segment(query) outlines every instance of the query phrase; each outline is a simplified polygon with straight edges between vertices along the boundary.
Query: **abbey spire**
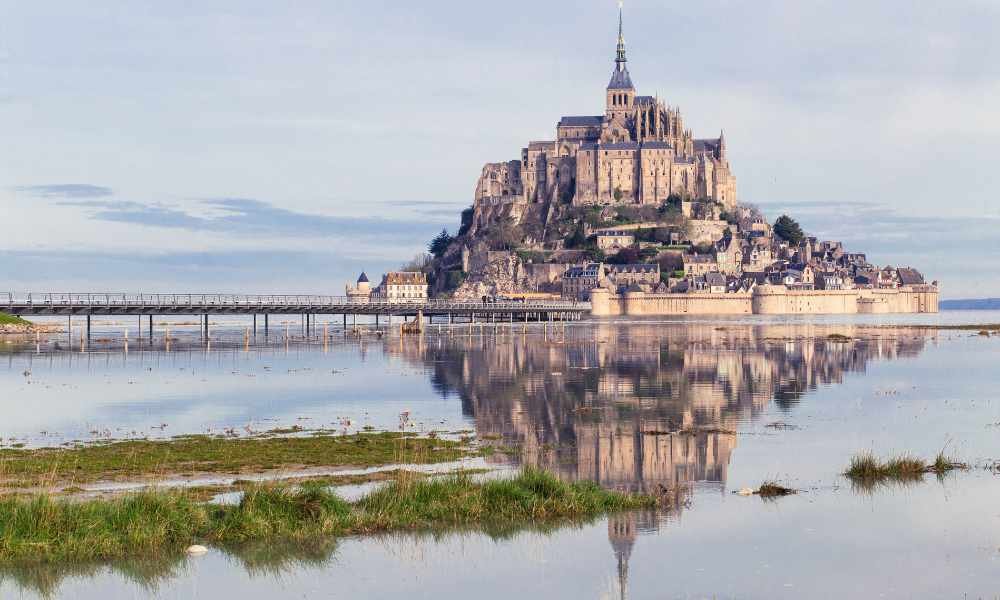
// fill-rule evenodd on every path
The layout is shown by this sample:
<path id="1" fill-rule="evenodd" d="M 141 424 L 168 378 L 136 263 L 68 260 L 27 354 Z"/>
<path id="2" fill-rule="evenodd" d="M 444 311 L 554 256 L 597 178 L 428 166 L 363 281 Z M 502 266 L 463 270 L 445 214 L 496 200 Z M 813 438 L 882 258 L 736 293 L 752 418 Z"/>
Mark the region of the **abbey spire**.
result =
<path id="1" fill-rule="evenodd" d="M 623 2 L 619 2 L 619 29 L 616 60 L 616 67 L 618 71 L 624 70 L 627 61 L 625 43 L 623 32 Z"/>
<path id="2" fill-rule="evenodd" d="M 623 31 L 623 3 L 619 1 L 619 26 L 617 48 L 615 61 L 616 65 L 610 82 L 607 89 L 610 90 L 635 90 L 626 65 L 627 61 L 625 42 Z"/>

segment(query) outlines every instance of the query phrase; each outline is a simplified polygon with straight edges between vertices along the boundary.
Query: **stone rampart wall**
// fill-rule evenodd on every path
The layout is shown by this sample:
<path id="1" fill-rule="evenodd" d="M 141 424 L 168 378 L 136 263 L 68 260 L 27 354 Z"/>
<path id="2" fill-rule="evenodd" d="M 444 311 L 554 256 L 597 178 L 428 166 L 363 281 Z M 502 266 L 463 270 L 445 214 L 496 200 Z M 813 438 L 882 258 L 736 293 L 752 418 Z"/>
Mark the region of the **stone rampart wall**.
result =
<path id="1" fill-rule="evenodd" d="M 938 309 L 938 290 L 931 286 L 919 286 L 895 290 L 838 290 L 790 291 L 782 286 L 760 286 L 751 293 L 710 294 L 706 293 L 682 294 L 651 294 L 632 292 L 622 295 L 613 295 L 606 290 L 594 290 L 591 295 L 593 316 L 700 315 L 785 314 L 849 314 L 936 313 Z"/>

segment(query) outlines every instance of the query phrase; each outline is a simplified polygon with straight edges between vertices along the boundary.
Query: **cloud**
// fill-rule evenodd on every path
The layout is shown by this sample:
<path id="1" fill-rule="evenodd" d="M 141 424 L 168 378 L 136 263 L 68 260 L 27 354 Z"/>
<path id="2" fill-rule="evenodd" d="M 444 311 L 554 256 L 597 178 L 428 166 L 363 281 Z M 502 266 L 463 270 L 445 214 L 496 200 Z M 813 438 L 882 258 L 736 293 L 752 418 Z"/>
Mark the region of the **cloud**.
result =
<path id="1" fill-rule="evenodd" d="M 60 206 L 83 207 L 91 220 L 164 228 L 179 229 L 197 232 L 202 231 L 221 232 L 238 235 L 243 234 L 304 237 L 353 237 L 368 235 L 387 236 L 397 239 L 412 239 L 422 240 L 442 225 L 452 223 L 458 219 L 458 211 L 432 210 L 423 212 L 427 219 L 389 219 L 377 217 L 343 217 L 301 212 L 285 209 L 264 201 L 246 198 L 211 198 L 198 201 L 199 210 L 190 210 L 157 203 L 111 200 L 95 197 L 81 196 L 57 202 Z"/>
<path id="2" fill-rule="evenodd" d="M 110 188 L 88 184 L 71 183 L 69 184 L 49 184 L 15 187 L 15 191 L 21 192 L 40 197 L 49 198 L 99 198 L 111 196 L 114 192 Z"/>

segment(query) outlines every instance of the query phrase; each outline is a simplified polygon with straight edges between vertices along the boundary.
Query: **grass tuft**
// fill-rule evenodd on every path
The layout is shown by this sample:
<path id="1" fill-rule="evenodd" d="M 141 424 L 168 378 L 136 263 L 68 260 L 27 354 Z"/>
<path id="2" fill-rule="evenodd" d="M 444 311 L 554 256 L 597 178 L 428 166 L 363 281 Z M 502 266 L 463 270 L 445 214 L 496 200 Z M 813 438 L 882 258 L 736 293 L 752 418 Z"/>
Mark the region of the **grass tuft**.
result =
<path id="1" fill-rule="evenodd" d="M 967 465 L 956 460 L 946 457 L 943 452 L 938 454 L 933 463 L 928 463 L 921 459 L 909 454 L 903 454 L 895 456 L 884 461 L 867 451 L 852 457 L 850 464 L 844 475 L 857 485 L 863 488 L 869 489 L 879 484 L 916 482 L 921 480 L 925 474 L 932 473 L 942 476 L 951 471 L 968 469 Z"/>
<path id="2" fill-rule="evenodd" d="M 797 490 L 783 486 L 775 481 L 765 481 L 756 492 L 761 498 L 776 498 L 796 494 Z"/>
<path id="3" fill-rule="evenodd" d="M 30 326 L 31 322 L 28 321 L 17 316 L 11 315 L 0 311 L 0 326 L 5 326 L 9 325 L 16 326 Z"/>
<path id="4" fill-rule="evenodd" d="M 254 544 L 264 541 L 314 543 L 328 537 L 379 531 L 479 525 L 489 531 L 509 531 L 518 527 L 591 518 L 608 512 L 655 507 L 662 501 L 656 497 L 607 491 L 590 482 L 565 483 L 551 474 L 528 468 L 512 478 L 478 483 L 465 474 L 423 479 L 401 478 L 350 504 L 322 485 L 310 481 L 297 487 L 277 485 L 249 486 L 237 506 L 203 504 L 178 491 L 149 491 L 107 500 L 72 501 L 40 495 L 28 500 L 11 498 L 0 501 L 0 564 L 12 561 L 33 562 L 119 559 L 165 552 L 176 554 L 191 543 L 213 543 L 221 546 Z"/>
<path id="5" fill-rule="evenodd" d="M 401 463 L 424 464 L 453 461 L 471 455 L 474 450 L 470 445 L 457 441 L 419 437 L 404 433 L 363 433 L 352 435 L 336 435 L 326 431 L 310 436 L 279 437 L 269 434 L 244 438 L 229 438 L 205 435 L 189 435 L 167 440 L 137 440 L 84 444 L 68 448 L 0 449 L 0 487 L 68 486 L 103 481 L 129 481 L 170 477 L 178 474 L 255 473 L 277 470 L 287 471 L 310 467 L 370 467 Z"/>

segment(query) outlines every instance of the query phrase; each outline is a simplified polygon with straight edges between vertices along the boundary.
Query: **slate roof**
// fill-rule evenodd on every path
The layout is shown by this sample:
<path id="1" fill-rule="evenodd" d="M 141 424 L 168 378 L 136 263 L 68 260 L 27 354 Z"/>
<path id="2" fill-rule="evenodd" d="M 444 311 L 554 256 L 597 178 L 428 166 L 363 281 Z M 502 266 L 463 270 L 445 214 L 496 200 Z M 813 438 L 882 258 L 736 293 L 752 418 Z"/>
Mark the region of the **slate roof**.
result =
<path id="1" fill-rule="evenodd" d="M 362 272 L 358 279 L 357 278 L 357 283 L 365 283 L 370 282 L 365 272 Z"/>
<path id="2" fill-rule="evenodd" d="M 563 116 L 559 122 L 558 126 L 563 127 L 597 126 L 602 125 L 604 116 Z"/>
<path id="3" fill-rule="evenodd" d="M 609 269 L 612 273 L 653 273 L 659 271 L 659 264 L 627 264 L 625 265 L 608 265 Z"/>
<path id="4" fill-rule="evenodd" d="M 710 151 L 713 152 L 718 149 L 719 141 L 718 139 L 696 139 L 694 142 L 694 148 L 695 152 L 706 152 Z"/>
<path id="5" fill-rule="evenodd" d="M 635 142 L 622 142 L 620 143 L 611 143 L 601 144 L 600 147 L 603 150 L 635 150 L 639 149 L 639 144 Z"/>
<path id="6" fill-rule="evenodd" d="M 607 88 L 609 90 L 615 89 L 628 90 L 634 89 L 628 70 L 623 66 L 622 70 L 615 69 Z"/>
<path id="7" fill-rule="evenodd" d="M 716 286 L 726 286 L 726 280 L 725 276 L 721 273 L 715 272 L 710 272 L 705 275 L 705 280 L 708 285 L 713 287 Z"/>
<path id="8" fill-rule="evenodd" d="M 921 285 L 925 283 L 924 278 L 920 272 L 915 269 L 909 268 L 899 268 L 898 271 L 899 280 L 902 285 Z"/>

